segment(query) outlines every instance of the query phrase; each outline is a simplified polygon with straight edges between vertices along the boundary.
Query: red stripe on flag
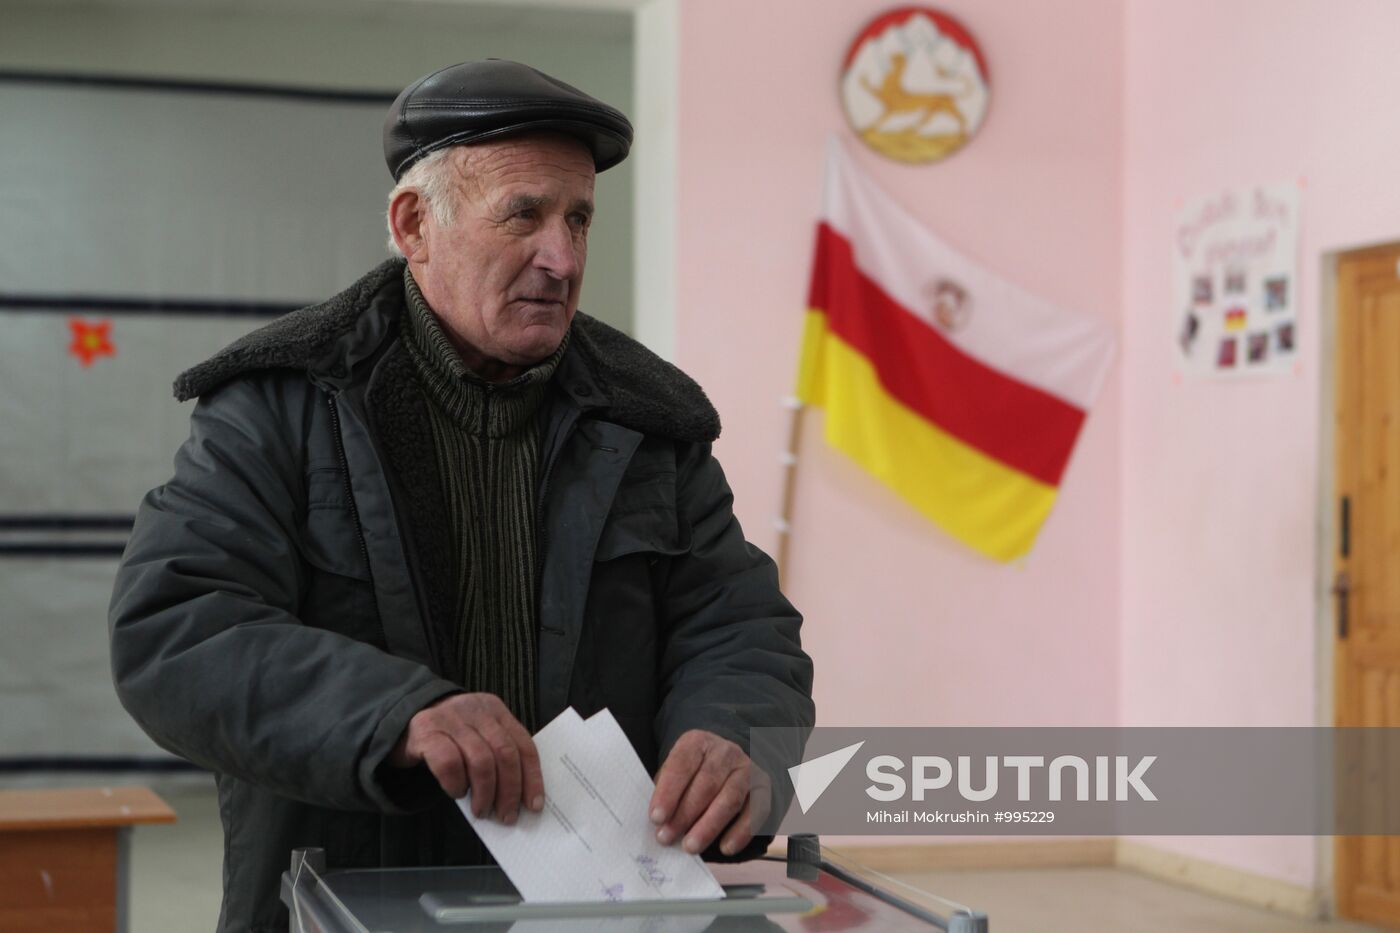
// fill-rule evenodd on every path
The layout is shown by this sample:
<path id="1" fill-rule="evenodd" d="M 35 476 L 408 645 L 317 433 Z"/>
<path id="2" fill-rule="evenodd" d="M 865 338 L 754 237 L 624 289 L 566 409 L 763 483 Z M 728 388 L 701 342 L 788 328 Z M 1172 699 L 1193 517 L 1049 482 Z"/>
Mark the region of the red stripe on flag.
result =
<path id="1" fill-rule="evenodd" d="M 850 242 L 826 223 L 819 223 L 809 307 L 826 315 L 829 330 L 870 360 L 883 387 L 902 404 L 956 437 L 1009 466 L 1053 486 L 1058 486 L 1085 416 L 1083 411 L 1055 396 L 983 364 L 956 347 L 937 330 L 902 307 L 856 266 Z M 995 313 L 995 309 L 981 309 L 982 313 Z"/>

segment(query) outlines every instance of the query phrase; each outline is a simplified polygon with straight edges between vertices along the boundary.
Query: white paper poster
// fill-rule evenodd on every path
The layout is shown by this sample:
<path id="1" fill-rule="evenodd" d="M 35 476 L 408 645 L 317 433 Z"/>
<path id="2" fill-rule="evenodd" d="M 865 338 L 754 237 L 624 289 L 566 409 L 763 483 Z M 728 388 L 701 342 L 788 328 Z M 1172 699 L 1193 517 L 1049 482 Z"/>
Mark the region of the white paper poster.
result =
<path id="1" fill-rule="evenodd" d="M 1297 356 L 1297 245 L 1299 206 L 1298 188 L 1290 184 L 1240 188 L 1189 201 L 1178 214 L 1173 245 L 1173 298 L 1177 314 L 1175 340 L 1181 368 L 1189 374 L 1227 378 L 1292 372 Z"/>

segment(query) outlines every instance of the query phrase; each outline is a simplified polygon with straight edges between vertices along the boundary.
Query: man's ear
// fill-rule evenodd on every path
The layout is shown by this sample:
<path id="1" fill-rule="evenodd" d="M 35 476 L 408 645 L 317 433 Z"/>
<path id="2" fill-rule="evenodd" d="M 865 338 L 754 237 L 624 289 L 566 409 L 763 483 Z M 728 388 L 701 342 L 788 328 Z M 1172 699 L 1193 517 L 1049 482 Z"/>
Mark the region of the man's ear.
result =
<path id="1" fill-rule="evenodd" d="M 415 189 L 406 189 L 395 196 L 390 204 L 388 214 L 394 241 L 408 260 L 420 263 L 428 260 L 428 246 L 424 229 L 428 222 L 429 204 Z"/>

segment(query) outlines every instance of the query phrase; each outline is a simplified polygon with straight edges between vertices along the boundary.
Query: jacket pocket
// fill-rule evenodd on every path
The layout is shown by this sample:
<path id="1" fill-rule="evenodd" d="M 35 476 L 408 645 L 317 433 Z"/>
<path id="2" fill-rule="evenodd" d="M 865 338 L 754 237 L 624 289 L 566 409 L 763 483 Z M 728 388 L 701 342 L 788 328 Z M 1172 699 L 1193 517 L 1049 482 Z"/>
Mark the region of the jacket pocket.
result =
<path id="1" fill-rule="evenodd" d="M 301 530 L 303 556 L 313 566 L 327 572 L 367 582 L 371 579 L 343 472 L 337 462 L 313 463 L 308 466 L 306 478 L 306 512 Z"/>
<path id="2" fill-rule="evenodd" d="M 595 561 L 610 561 L 630 554 L 647 553 L 663 556 L 675 556 L 686 552 L 690 545 L 690 527 L 681 520 L 675 506 L 675 472 L 662 472 L 640 477 L 627 476 L 618 491 L 603 527 L 595 554 Z"/>
<path id="3" fill-rule="evenodd" d="M 689 550 L 690 539 L 689 528 L 681 523 L 675 511 L 671 509 L 646 512 L 633 512 L 610 517 L 603 528 L 595 555 L 595 562 L 611 561 L 633 554 L 651 554 L 655 556 L 677 556 Z"/>
<path id="4" fill-rule="evenodd" d="M 674 473 L 664 480 L 624 484 L 604 524 L 596 550 L 578 653 L 575 660 L 576 705 L 594 709 L 609 708 L 633 737 L 648 735 L 658 706 L 657 672 L 665 613 L 663 593 L 670 560 L 689 551 L 691 530 L 678 516 L 674 502 Z M 654 746 L 641 749 L 655 756 Z"/>
<path id="5" fill-rule="evenodd" d="M 306 473 L 307 504 L 300 529 L 301 549 L 308 571 L 299 614 L 305 624 L 337 632 L 357 640 L 384 647 L 385 640 L 377 609 L 370 571 L 341 467 L 333 461 L 328 465 L 312 463 Z"/>

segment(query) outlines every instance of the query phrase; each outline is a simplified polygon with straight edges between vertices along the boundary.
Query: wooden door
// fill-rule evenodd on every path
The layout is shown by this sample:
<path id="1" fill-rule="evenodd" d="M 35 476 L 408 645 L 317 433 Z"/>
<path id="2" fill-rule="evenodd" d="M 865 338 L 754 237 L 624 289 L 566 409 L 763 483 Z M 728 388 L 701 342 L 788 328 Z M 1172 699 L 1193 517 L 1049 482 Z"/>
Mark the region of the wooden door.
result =
<path id="1" fill-rule="evenodd" d="M 1400 265 L 1400 244 L 1345 255 L 1339 260 L 1337 286 L 1336 501 L 1338 534 L 1333 591 L 1336 601 L 1335 702 L 1337 726 L 1400 727 Z M 1363 836 L 1336 838 L 1335 869 L 1337 907 L 1339 915 L 1400 928 L 1400 837 Z M 1362 757 L 1368 778 L 1338 792 L 1357 796 L 1354 803 L 1371 814 L 1385 804 L 1380 790 L 1400 779 L 1400 760 L 1370 760 L 1370 751 Z M 1376 754 L 1385 755 L 1383 743 Z"/>

